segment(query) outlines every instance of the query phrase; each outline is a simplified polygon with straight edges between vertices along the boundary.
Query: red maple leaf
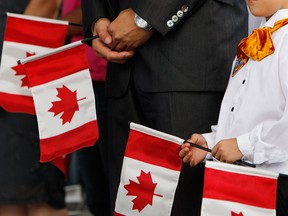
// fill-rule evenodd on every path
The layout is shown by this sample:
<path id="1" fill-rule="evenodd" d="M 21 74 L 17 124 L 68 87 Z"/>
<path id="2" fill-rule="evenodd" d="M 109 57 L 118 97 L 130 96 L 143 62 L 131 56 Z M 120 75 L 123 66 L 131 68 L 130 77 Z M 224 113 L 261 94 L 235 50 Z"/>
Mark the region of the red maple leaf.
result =
<path id="1" fill-rule="evenodd" d="M 58 93 L 56 96 L 62 100 L 52 102 L 52 107 L 47 111 L 52 112 L 54 112 L 54 116 L 58 115 L 58 114 L 62 113 L 63 114 L 59 117 L 62 119 L 62 125 L 63 125 L 67 122 L 71 123 L 71 121 L 75 113 L 75 112 L 79 110 L 78 101 L 85 99 L 87 98 L 82 98 L 78 100 L 77 99 L 77 91 L 76 89 L 73 93 L 69 88 L 67 88 L 64 84 L 62 88 L 56 88 Z"/>
<path id="2" fill-rule="evenodd" d="M 16 72 L 16 76 L 23 75 L 25 76 L 21 79 L 22 82 L 21 87 L 29 87 L 29 83 L 28 78 L 27 78 L 25 69 L 24 65 L 20 64 L 17 65 L 11 68 Z"/>
<path id="3" fill-rule="evenodd" d="M 231 216 L 244 216 L 242 212 L 241 212 L 238 214 L 232 211 L 231 214 Z"/>
<path id="4" fill-rule="evenodd" d="M 154 193 L 157 183 L 153 183 L 152 177 L 150 172 L 146 173 L 145 172 L 141 170 L 141 174 L 137 178 L 139 182 L 140 183 L 137 183 L 129 179 L 130 184 L 124 185 L 124 188 L 128 191 L 127 195 L 130 196 L 135 196 L 137 197 L 131 201 L 135 204 L 133 206 L 133 210 L 136 209 L 140 212 L 145 208 L 148 204 L 152 206 L 153 202 L 153 196 L 155 195 L 160 197 L 164 197 L 162 195 L 154 194 Z"/>
<path id="5" fill-rule="evenodd" d="M 19 76 L 24 76 L 21 80 L 22 82 L 21 87 L 29 87 L 29 83 L 28 79 L 26 75 L 25 67 L 21 64 L 19 64 L 11 68 L 17 73 L 14 75 Z M 35 53 L 32 53 L 26 52 L 26 57 L 29 57 L 35 55 Z"/>

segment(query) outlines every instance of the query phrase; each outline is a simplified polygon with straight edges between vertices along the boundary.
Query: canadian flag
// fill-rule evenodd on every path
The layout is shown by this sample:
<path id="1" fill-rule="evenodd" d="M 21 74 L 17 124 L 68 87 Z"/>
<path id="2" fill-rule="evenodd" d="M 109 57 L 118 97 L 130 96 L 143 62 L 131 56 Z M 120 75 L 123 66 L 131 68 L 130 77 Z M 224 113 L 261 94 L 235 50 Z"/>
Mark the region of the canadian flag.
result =
<path id="1" fill-rule="evenodd" d="M 222 216 L 224 215 L 229 216 L 276 216 L 276 194 L 278 174 L 259 169 L 213 161 L 207 161 L 205 167 L 204 189 L 202 205 L 201 216 Z"/>
<path id="2" fill-rule="evenodd" d="M 6 110 L 12 112 L 18 112 L 31 114 L 35 114 L 35 110 L 32 97 L 29 88 L 29 83 L 22 65 L 18 65 L 17 61 L 26 57 L 46 52 L 58 47 L 63 46 L 65 39 L 68 26 L 68 21 L 61 21 L 50 19 L 24 15 L 9 13 L 7 13 L 6 29 L 4 37 L 3 48 L 0 71 L 0 105 Z"/>
<path id="3" fill-rule="evenodd" d="M 20 60 L 20 63 L 25 67 L 34 101 L 37 116 L 40 140 L 40 161 L 45 162 L 50 161 L 55 158 L 72 152 L 83 147 L 94 145 L 99 136 L 98 131 L 94 94 L 84 46 L 81 41 L 77 41 L 68 45 L 58 48 L 46 53 L 33 56 Z"/>
<path id="4" fill-rule="evenodd" d="M 158 131 L 131 122 L 130 127 L 130 132 L 122 166 L 121 178 L 116 201 L 114 216 L 129 215 L 138 216 L 166 216 L 170 215 L 175 192 L 179 177 L 180 172 L 182 165 L 182 161 L 178 154 L 183 140 L 177 137 Z"/>

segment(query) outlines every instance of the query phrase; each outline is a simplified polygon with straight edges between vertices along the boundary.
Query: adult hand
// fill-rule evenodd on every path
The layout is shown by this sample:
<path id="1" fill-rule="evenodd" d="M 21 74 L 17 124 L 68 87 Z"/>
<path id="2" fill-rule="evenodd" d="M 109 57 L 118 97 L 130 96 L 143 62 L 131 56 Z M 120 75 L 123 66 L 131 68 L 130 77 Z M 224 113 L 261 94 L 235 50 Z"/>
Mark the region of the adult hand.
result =
<path id="1" fill-rule="evenodd" d="M 112 34 L 112 39 L 113 43 L 109 45 L 110 48 L 115 50 L 118 51 L 129 50 L 133 50 L 138 47 L 145 43 L 152 35 L 154 31 L 147 31 L 136 26 L 135 22 L 134 21 L 135 13 L 130 7 L 129 9 L 123 10 L 118 16 L 111 24 L 108 29 L 108 30 L 111 36 Z"/>
<path id="2" fill-rule="evenodd" d="M 133 50 L 127 51 L 115 51 L 110 48 L 110 47 L 112 43 L 112 37 L 108 31 L 108 28 L 111 23 L 108 19 L 104 18 L 100 18 L 94 25 L 93 32 L 93 36 L 97 35 L 100 37 L 98 38 L 93 40 L 92 43 L 92 47 L 96 53 L 97 56 L 100 57 L 104 58 L 108 61 L 118 63 L 124 63 L 134 55 L 134 51 Z"/>
<path id="3" fill-rule="evenodd" d="M 179 153 L 179 155 L 182 159 L 183 157 L 183 162 L 188 163 L 189 163 L 191 167 L 195 166 L 199 163 L 204 160 L 207 154 L 207 152 L 198 148 L 194 147 L 191 147 L 189 143 L 185 143 L 181 145 L 181 149 Z M 188 141 L 196 144 L 206 148 L 208 147 L 207 143 L 204 137 L 200 134 L 193 134 L 189 140 Z"/>
<path id="4" fill-rule="evenodd" d="M 228 139 L 219 141 L 213 148 L 212 151 L 212 155 L 218 160 L 222 162 L 231 163 L 236 162 L 234 161 L 241 160 L 243 156 L 243 155 L 239 149 L 236 138 L 231 138 L 233 139 Z"/>

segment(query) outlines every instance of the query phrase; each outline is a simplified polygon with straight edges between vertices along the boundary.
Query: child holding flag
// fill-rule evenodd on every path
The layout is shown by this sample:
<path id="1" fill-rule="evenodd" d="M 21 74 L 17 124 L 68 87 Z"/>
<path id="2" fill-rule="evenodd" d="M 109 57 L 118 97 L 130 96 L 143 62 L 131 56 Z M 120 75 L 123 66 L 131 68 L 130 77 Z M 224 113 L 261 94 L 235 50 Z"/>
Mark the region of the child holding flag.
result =
<path id="1" fill-rule="evenodd" d="M 288 133 L 288 57 L 288 0 L 246 0 L 252 15 L 264 17 L 262 24 L 260 29 L 256 29 L 249 37 L 242 40 L 238 46 L 237 57 L 234 62 L 229 83 L 224 97 L 222 103 L 217 126 L 212 126 L 212 132 L 205 134 L 193 134 L 188 141 L 204 147 L 212 148 L 212 156 L 221 162 L 232 163 L 240 159 L 250 161 L 255 164 L 258 168 L 281 173 L 278 179 L 277 200 L 277 204 L 276 211 L 278 216 L 288 215 L 288 145 L 287 141 Z M 183 159 L 183 161 L 189 163 L 194 166 L 210 156 L 204 151 L 200 149 L 192 147 L 187 143 L 181 146 L 179 154 Z"/>

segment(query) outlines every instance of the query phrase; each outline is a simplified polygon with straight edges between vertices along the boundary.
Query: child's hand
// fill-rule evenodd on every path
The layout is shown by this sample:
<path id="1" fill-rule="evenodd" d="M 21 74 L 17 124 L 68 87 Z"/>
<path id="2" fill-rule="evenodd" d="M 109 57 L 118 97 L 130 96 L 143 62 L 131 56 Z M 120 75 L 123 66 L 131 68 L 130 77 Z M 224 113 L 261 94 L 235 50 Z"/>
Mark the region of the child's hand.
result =
<path id="1" fill-rule="evenodd" d="M 183 162 L 188 163 L 192 166 L 192 167 L 197 165 L 199 163 L 205 159 L 207 152 L 203 150 L 199 149 L 195 147 L 191 147 L 189 143 L 185 143 L 181 145 L 181 149 L 179 153 L 179 155 L 182 159 L 183 157 Z M 200 134 L 193 134 L 189 140 L 188 141 L 204 147 L 207 148 L 207 143 L 204 137 Z"/>
<path id="2" fill-rule="evenodd" d="M 234 161 L 241 160 L 243 156 L 243 155 L 239 149 L 236 138 L 232 138 L 232 139 L 221 140 L 213 147 L 212 152 L 213 157 L 222 162 L 231 163 L 236 162 Z"/>

